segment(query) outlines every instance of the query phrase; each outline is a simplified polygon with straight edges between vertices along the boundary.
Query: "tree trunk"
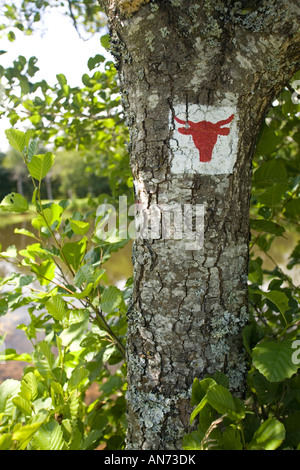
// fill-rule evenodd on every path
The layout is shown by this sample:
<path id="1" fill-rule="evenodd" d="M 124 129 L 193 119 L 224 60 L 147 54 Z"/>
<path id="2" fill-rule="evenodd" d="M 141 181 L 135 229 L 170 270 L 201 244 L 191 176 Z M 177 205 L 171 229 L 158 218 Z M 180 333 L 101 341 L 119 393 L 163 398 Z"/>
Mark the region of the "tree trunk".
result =
<path id="1" fill-rule="evenodd" d="M 16 178 L 17 184 L 17 192 L 23 196 L 24 195 L 23 186 L 23 175 L 19 173 L 18 173 Z"/>
<path id="2" fill-rule="evenodd" d="M 134 276 L 134 292 L 128 316 L 127 358 L 128 362 L 128 449 L 180 449 L 184 433 L 189 430 L 190 396 L 193 380 L 218 371 L 228 374 L 231 391 L 240 396 L 244 396 L 247 362 L 242 343 L 242 329 L 247 322 L 247 290 L 250 201 L 253 151 L 261 124 L 273 99 L 299 67 L 299 1 L 253 1 L 251 11 L 243 10 L 242 3 L 213 0 L 187 0 L 143 1 L 105 0 L 105 5 L 110 24 L 112 52 L 116 58 L 130 133 L 131 166 L 135 184 L 136 200 L 149 211 L 158 210 L 158 228 L 164 229 L 167 210 L 175 209 L 176 214 L 183 217 L 186 208 L 204 210 L 204 241 L 201 245 L 201 217 L 192 217 L 196 225 L 193 233 L 200 236 L 198 243 L 191 244 L 174 223 L 175 237 L 163 230 L 154 237 L 144 234 L 135 241 L 133 252 Z"/>
<path id="3" fill-rule="evenodd" d="M 51 175 L 52 174 L 48 174 L 46 178 L 45 179 L 46 184 L 47 196 L 48 200 L 52 201 L 53 199 L 52 185 L 51 180 L 52 180 Z"/>

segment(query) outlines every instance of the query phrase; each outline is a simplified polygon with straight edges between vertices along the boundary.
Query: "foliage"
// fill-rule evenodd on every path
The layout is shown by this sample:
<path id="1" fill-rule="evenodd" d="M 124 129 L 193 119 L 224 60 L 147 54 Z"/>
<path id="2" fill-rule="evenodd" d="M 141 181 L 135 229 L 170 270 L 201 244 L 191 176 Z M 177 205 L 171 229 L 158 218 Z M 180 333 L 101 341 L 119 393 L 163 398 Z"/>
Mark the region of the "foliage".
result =
<path id="1" fill-rule="evenodd" d="M 124 445 L 126 373 L 124 363 L 124 344 L 126 332 L 126 305 L 131 286 L 130 281 L 123 292 L 114 286 L 108 286 L 104 264 L 109 258 L 111 253 L 127 241 L 111 242 L 99 228 L 99 224 L 103 222 L 103 215 L 96 216 L 96 208 L 83 215 L 76 211 L 69 217 L 63 217 L 69 201 L 43 203 L 40 196 L 42 182 L 53 165 L 55 158 L 51 152 L 35 155 L 36 140 L 31 138 L 32 133 L 11 129 L 5 132 L 12 147 L 21 153 L 26 168 L 32 179 L 33 193 L 30 204 L 35 215 L 31 222 L 33 230 L 17 229 L 17 233 L 27 236 L 33 241 L 24 249 L 19 251 L 13 245 L 0 253 L 0 257 L 17 266 L 14 273 L 0 281 L 1 292 L 0 315 L 27 305 L 31 323 L 19 325 L 33 346 L 32 354 L 17 354 L 15 350 L 5 349 L 0 360 L 28 362 L 21 381 L 9 379 L 0 384 L 0 449 L 23 449 L 60 450 L 93 449 L 102 443 L 107 449 L 120 448 Z M 0 211 L 21 213 L 29 210 L 29 202 L 19 193 L 10 193 L 0 203 Z M 98 384 L 100 397 L 87 407 L 83 398 L 91 384 Z M 44 332 L 43 340 L 38 339 L 40 332 Z M 5 341 L 5 334 L 0 340 Z M 112 372 L 112 365 L 117 369 Z"/>
<path id="2" fill-rule="evenodd" d="M 30 321 L 20 327 L 32 344 L 32 354 L 18 354 L 13 350 L 4 350 L 0 361 L 28 361 L 21 382 L 10 379 L 0 385 L 1 408 L 0 415 L 0 449 L 92 449 L 100 446 L 115 449 L 124 447 L 126 377 L 124 361 L 124 345 L 126 330 L 125 312 L 131 287 L 130 279 L 123 291 L 108 284 L 104 264 L 109 260 L 111 253 L 123 246 L 126 240 L 102 238 L 100 226 L 106 222 L 96 212 L 98 204 L 115 201 L 119 194 L 132 198 L 132 187 L 126 146 L 127 132 L 121 107 L 115 68 L 112 62 L 99 54 L 88 61 L 89 74 L 82 75 L 82 86 L 71 88 L 63 74 L 57 74 L 57 83 L 51 86 L 46 80 L 36 81 L 37 59 L 19 56 L 9 68 L 0 67 L 1 93 L 0 113 L 8 117 L 12 126 L 29 125 L 31 131 L 21 132 L 14 128 L 6 132 L 8 139 L 15 152 L 22 155 L 24 169 L 30 176 L 33 186 L 33 194 L 28 198 L 27 184 L 23 195 L 11 190 L 4 193 L 0 207 L 3 213 L 32 214 L 32 230 L 16 229 L 17 233 L 28 237 L 29 242 L 25 249 L 18 252 L 14 246 L 8 247 L 0 256 L 16 266 L 15 274 L 1 280 L 0 316 L 27 305 Z M 6 16 L 1 28 L 12 42 L 20 30 L 30 35 L 47 8 L 59 7 L 71 17 L 80 36 L 89 34 L 103 26 L 104 17 L 95 1 L 34 2 L 23 0 L 20 5 L 4 3 L 2 11 Z M 55 195 L 71 190 L 74 196 L 91 195 L 86 212 L 70 211 L 69 200 L 42 202 L 46 195 L 45 186 L 50 174 Z M 98 388 L 99 397 L 91 405 L 86 405 L 86 397 L 91 386 Z M 107 36 L 100 39 L 103 45 L 107 45 Z M 62 148 L 54 160 L 53 151 Z M 78 164 L 74 170 L 75 159 Z"/>
<path id="3" fill-rule="evenodd" d="M 128 138 L 128 133 L 120 100 L 119 87 L 116 77 L 116 70 L 112 61 L 99 54 L 87 60 L 90 73 L 85 73 L 82 77 L 82 86 L 70 87 L 64 74 L 56 74 L 57 81 L 54 85 L 48 84 L 45 79 L 36 81 L 35 76 L 39 70 L 36 56 L 28 59 L 21 55 L 7 69 L 0 65 L 0 87 L 1 91 L 0 114 L 7 116 L 12 126 L 21 125 L 25 123 L 34 129 L 34 136 L 39 138 L 40 142 L 57 149 L 78 151 L 83 157 L 87 171 L 100 177 L 109 179 L 110 185 L 110 191 L 114 196 L 125 194 L 132 198 L 132 182 L 126 145 Z M 79 11 L 75 24 L 86 21 L 87 11 L 91 8 L 90 15 L 95 10 L 100 11 L 90 0 L 72 2 L 72 8 Z M 37 7 L 36 3 L 24 0 L 19 11 L 13 3 L 14 18 L 24 15 L 32 19 L 31 10 Z M 58 7 L 57 2 L 47 2 L 40 0 L 40 6 L 36 9 L 41 13 L 47 7 Z M 107 46 L 107 35 L 102 35 L 101 40 L 102 46 Z M 2 29 L 8 28 L 7 22 L 2 25 Z M 70 2 L 64 1 L 68 11 Z M 85 25 L 89 29 L 89 22 Z M 5 54 L 6 50 L 0 53 Z"/>
<path id="4" fill-rule="evenodd" d="M 183 449 L 204 450 L 253 450 L 300 449 L 300 382 L 298 372 L 300 365 L 300 343 L 298 339 L 300 334 L 300 287 L 295 285 L 289 271 L 300 264 L 300 243 L 291 249 L 285 268 L 280 267 L 270 254 L 271 247 L 281 237 L 285 237 L 288 231 L 299 233 L 298 223 L 300 208 L 299 112 L 300 106 L 291 99 L 295 91 L 288 85 L 274 103 L 267 117 L 258 142 L 254 163 L 250 223 L 252 230 L 252 238 L 250 246 L 249 291 L 250 323 L 243 330 L 244 345 L 248 354 L 249 364 L 247 396 L 245 400 L 235 397 L 228 389 L 228 378 L 219 372 L 200 381 L 196 378 L 193 385 L 191 404 L 195 407 L 191 416 L 191 423 L 198 419 L 197 429 L 184 437 Z M 273 268 L 265 268 L 266 260 L 272 264 Z M 291 82 L 300 78 L 298 73 Z"/>
<path id="5" fill-rule="evenodd" d="M 105 23 L 105 18 L 100 8 L 99 3 L 92 0 L 61 0 L 58 2 L 55 0 L 21 0 L 13 2 L 9 2 L 1 0 L 0 5 L 3 18 L 1 26 L 1 30 L 5 30 L 10 41 L 14 41 L 16 37 L 16 31 L 22 31 L 27 35 L 31 35 L 38 25 L 47 9 L 56 8 L 61 9 L 62 12 L 70 17 L 79 35 L 84 35 L 86 40 L 86 34 L 93 34 L 101 28 Z"/>
<path id="6" fill-rule="evenodd" d="M 50 85 L 46 80 L 36 81 L 37 59 L 19 56 L 7 70 L 0 66 L 2 99 L 0 112 L 8 116 L 12 127 L 30 123 L 30 131 L 22 132 L 12 128 L 7 134 L 12 147 L 22 155 L 23 166 L 31 177 L 34 192 L 29 199 L 10 189 L 3 195 L 0 210 L 5 214 L 33 211 L 32 230 L 18 229 L 17 233 L 27 236 L 30 241 L 25 249 L 18 251 L 13 245 L 1 253 L 1 257 L 16 265 L 16 272 L 1 281 L 0 316 L 26 305 L 30 318 L 29 324 L 19 326 L 32 344 L 33 352 L 19 355 L 15 350 L 4 350 L 0 360 L 28 362 L 20 381 L 9 379 L 0 384 L 0 449 L 94 449 L 100 445 L 109 449 L 123 448 L 126 424 L 124 415 L 126 382 L 124 351 L 126 332 L 126 310 L 131 287 L 130 279 L 123 291 L 106 283 L 105 262 L 124 242 L 99 236 L 101 224 L 106 220 L 96 215 L 97 204 L 116 201 L 119 195 L 127 194 L 130 202 L 132 184 L 126 147 L 128 136 L 120 99 L 116 71 L 112 62 L 99 54 L 88 61 L 90 73 L 82 76 L 82 87 L 69 87 L 65 75 L 57 74 L 57 83 Z M 284 90 L 273 105 L 262 128 L 254 161 L 253 187 L 251 205 L 252 240 L 250 244 L 249 291 L 250 322 L 242 332 L 249 362 L 247 397 L 242 399 L 234 396 L 228 388 L 228 378 L 219 372 L 202 380 L 194 379 L 191 401 L 192 405 L 191 425 L 197 423 L 195 430 L 184 438 L 183 449 L 267 450 L 300 448 L 300 387 L 298 371 L 299 361 L 299 288 L 288 273 L 300 263 L 300 242 L 292 248 L 285 267 L 280 267 L 270 253 L 277 240 L 287 236 L 287 232 L 298 231 L 300 166 L 299 159 L 299 105 L 293 101 L 293 81 L 300 78 L 299 73 Z M 86 213 L 75 211 L 69 215 L 67 200 L 43 202 L 43 184 L 50 171 L 54 174 L 60 154 L 67 170 L 69 157 L 81 155 L 88 171 L 109 179 L 110 193 L 89 201 L 90 205 Z M 80 35 L 89 34 L 104 24 L 97 2 L 90 0 L 79 1 L 23 0 L 18 8 L 15 3 L 4 2 L 2 10 L 6 18 L 1 28 L 13 42 L 17 30 L 30 34 L 47 8 L 62 6 L 72 19 Z M 99 398 L 87 406 L 85 398 L 91 384 L 99 387 Z M 62 150 L 55 159 L 53 153 L 58 147 Z M 102 45 L 107 45 L 107 36 L 102 36 Z M 66 182 L 72 176 L 66 172 Z"/>
<path id="7" fill-rule="evenodd" d="M 34 57 L 27 61 L 23 56 L 19 56 L 12 67 L 0 70 L 0 74 L 4 97 L 2 104 L 2 112 L 8 116 L 12 126 L 29 119 L 35 130 L 35 136 L 39 138 L 40 142 L 51 143 L 56 148 L 62 147 L 67 150 L 78 150 L 83 154 L 90 171 L 100 176 L 109 178 L 111 191 L 115 194 L 129 193 L 127 183 L 130 178 L 127 149 L 124 144 L 128 136 L 120 106 L 118 94 L 119 89 L 116 83 L 116 72 L 111 61 L 106 61 L 104 71 L 98 70 L 90 75 L 84 74 L 82 78 L 84 87 L 69 87 L 65 75 L 57 74 L 58 83 L 53 87 L 47 84 L 45 80 L 34 83 L 32 78 L 39 68 L 30 66 L 36 61 Z M 101 55 L 101 59 L 93 60 L 89 63 L 91 69 L 104 63 L 104 59 Z"/>

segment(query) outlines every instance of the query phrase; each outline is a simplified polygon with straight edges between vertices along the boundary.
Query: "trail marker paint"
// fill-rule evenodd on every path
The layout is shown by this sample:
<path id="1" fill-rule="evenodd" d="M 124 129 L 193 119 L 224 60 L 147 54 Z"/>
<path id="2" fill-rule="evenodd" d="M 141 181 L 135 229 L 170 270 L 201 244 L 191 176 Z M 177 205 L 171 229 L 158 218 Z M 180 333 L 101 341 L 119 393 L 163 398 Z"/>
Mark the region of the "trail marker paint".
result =
<path id="1" fill-rule="evenodd" d="M 171 169 L 172 173 L 229 174 L 233 172 L 233 168 L 236 160 L 238 136 L 237 125 L 238 118 L 236 109 L 231 106 L 210 107 L 206 106 L 190 105 L 187 108 L 185 104 L 175 106 L 174 113 L 170 115 L 170 124 L 173 130 L 173 136 L 171 140 L 172 160 Z"/>

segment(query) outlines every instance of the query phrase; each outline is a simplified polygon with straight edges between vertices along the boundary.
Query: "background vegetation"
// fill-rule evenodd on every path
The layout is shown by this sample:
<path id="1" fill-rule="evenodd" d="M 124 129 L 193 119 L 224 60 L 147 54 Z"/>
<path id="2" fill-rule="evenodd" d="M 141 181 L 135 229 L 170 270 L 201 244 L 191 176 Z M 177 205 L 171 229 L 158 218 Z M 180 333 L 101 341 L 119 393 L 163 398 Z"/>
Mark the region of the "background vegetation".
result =
<path id="1" fill-rule="evenodd" d="M 57 74 L 55 85 L 35 78 L 38 68 L 37 58 L 18 56 L 10 67 L 0 67 L 2 99 L 0 113 L 9 118 L 11 127 L 6 134 L 12 149 L 0 155 L 0 209 L 6 224 L 10 217 L 21 216 L 30 221 L 30 227 L 15 229 L 16 233 L 29 239 L 26 248 L 19 249 L 12 245 L 1 248 L 0 258 L 14 266 L 11 274 L 0 279 L 0 317 L 10 315 L 21 307 L 28 308 L 28 320 L 18 326 L 33 346 L 30 353 L 8 349 L 1 351 L 1 361 L 20 361 L 26 364 L 21 379 L 5 379 L 0 385 L 0 449 L 123 449 L 126 429 L 126 364 L 124 358 L 126 338 L 126 312 L 130 298 L 132 279 L 121 289 L 109 282 L 106 267 L 110 257 L 129 241 L 118 239 L 118 232 L 107 238 L 103 232 L 107 216 L 97 214 L 97 206 L 106 201 L 118 207 L 118 196 L 127 195 L 129 205 L 133 199 L 128 153 L 128 135 L 120 98 L 116 71 L 113 62 L 98 54 L 88 60 L 89 73 L 83 75 L 81 86 L 70 87 L 64 74 Z M 233 397 L 227 388 L 227 378 L 221 373 L 194 382 L 191 398 L 194 408 L 190 422 L 197 422 L 196 430 L 184 438 L 183 449 L 300 449 L 300 385 L 298 371 L 297 339 L 299 335 L 299 277 L 295 273 L 300 261 L 299 218 L 300 146 L 299 103 L 295 87 L 298 73 L 274 102 L 261 131 L 253 164 L 253 188 L 250 213 L 252 233 L 249 278 L 250 323 L 244 330 L 244 343 L 249 359 L 247 398 L 243 400 Z M 4 14 L 2 33 L 14 42 L 17 30 L 29 35 L 46 10 L 58 6 L 70 16 L 79 35 L 90 34 L 104 27 L 104 18 L 97 3 L 90 1 L 25 1 L 1 3 Z M 280 266 L 276 256 L 278 241 L 288 240 L 288 248 Z M 96 399 L 88 405 L 85 398 L 91 385 L 96 385 L 98 392 Z M 105 33 L 101 38 L 102 45 L 108 48 L 110 39 Z M 5 331 L 0 340 L 4 345 Z M 84 205 L 77 202 L 84 197 Z"/>

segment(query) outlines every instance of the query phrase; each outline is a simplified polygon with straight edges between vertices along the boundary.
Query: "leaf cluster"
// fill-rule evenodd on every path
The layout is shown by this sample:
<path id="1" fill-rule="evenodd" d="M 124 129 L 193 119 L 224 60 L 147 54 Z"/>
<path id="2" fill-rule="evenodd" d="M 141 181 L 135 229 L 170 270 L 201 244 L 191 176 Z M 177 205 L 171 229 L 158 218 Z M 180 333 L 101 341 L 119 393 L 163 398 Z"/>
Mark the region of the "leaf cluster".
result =
<path id="1" fill-rule="evenodd" d="M 30 318 L 29 323 L 18 325 L 34 348 L 30 354 L 17 354 L 15 350 L 5 349 L 1 352 L 0 361 L 24 361 L 28 363 L 20 381 L 9 379 L 0 384 L 0 449 L 83 450 L 93 449 L 101 445 L 108 449 L 124 447 L 126 371 L 124 363 L 125 340 L 127 327 L 125 313 L 132 284 L 128 282 L 124 290 L 108 284 L 105 265 L 112 252 L 128 241 L 115 239 L 112 243 L 107 237 L 102 238 L 98 225 L 102 220 L 102 215 L 96 216 L 96 208 L 85 214 L 79 212 L 67 213 L 68 201 L 51 202 L 43 203 L 40 195 L 42 183 L 55 161 L 54 155 L 50 152 L 35 154 L 37 142 L 32 137 L 31 131 L 23 132 L 11 128 L 6 133 L 10 145 L 20 153 L 32 181 L 33 189 L 32 198 L 29 202 L 17 192 L 7 195 L 0 204 L 0 211 L 23 213 L 30 210 L 34 215 L 31 220 L 32 230 L 16 228 L 16 232 L 32 240 L 25 248 L 18 251 L 14 245 L 1 252 L 0 258 L 15 265 L 15 272 L 9 276 L 0 280 L 1 297 L 0 304 L 0 315 L 4 315 L 23 306 L 27 307 Z M 84 401 L 91 385 L 97 386 L 98 398 L 89 405 Z"/>
<path id="2" fill-rule="evenodd" d="M 7 116 L 12 126 L 25 122 L 29 122 L 35 138 L 45 145 L 50 145 L 55 149 L 75 150 L 81 153 L 89 173 L 108 178 L 110 183 L 111 194 L 126 194 L 130 195 L 131 181 L 128 152 L 126 146 L 128 139 L 128 133 L 120 100 L 118 83 L 116 77 L 116 70 L 112 62 L 101 55 L 89 58 L 88 67 L 91 73 L 85 73 L 82 77 L 82 86 L 70 87 L 64 74 L 56 74 L 57 82 L 53 85 L 48 84 L 46 80 L 35 81 L 35 75 L 38 70 L 36 57 L 31 57 L 28 61 L 24 56 L 20 56 L 14 61 L 12 66 L 7 68 L 0 66 L 0 77 L 1 93 L 0 114 Z M 105 45 L 106 36 L 100 38 Z"/>

